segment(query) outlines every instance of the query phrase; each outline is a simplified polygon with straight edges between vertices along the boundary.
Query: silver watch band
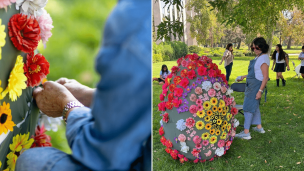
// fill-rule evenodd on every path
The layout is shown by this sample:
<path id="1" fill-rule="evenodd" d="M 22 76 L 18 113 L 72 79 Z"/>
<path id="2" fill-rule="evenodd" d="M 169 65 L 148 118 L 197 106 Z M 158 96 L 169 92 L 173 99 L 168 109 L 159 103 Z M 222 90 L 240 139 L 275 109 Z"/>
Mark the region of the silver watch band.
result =
<path id="1" fill-rule="evenodd" d="M 71 101 L 67 103 L 64 108 L 62 113 L 63 119 L 66 123 L 67 118 L 66 117 L 67 112 L 71 109 L 77 107 L 83 107 L 84 105 L 77 101 Z"/>

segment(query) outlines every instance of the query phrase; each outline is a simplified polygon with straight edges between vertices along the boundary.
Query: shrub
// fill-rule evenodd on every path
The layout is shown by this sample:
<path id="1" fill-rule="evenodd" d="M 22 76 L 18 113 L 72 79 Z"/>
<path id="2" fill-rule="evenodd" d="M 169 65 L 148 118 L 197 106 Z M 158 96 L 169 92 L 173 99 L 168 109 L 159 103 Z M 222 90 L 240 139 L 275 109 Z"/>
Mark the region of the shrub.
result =
<path id="1" fill-rule="evenodd" d="M 197 53 L 198 54 L 201 50 L 201 48 L 195 45 L 192 45 L 188 47 L 189 54 L 190 53 Z"/>
<path id="2" fill-rule="evenodd" d="M 166 56 L 162 56 L 163 61 L 170 61 L 171 60 L 169 56 L 165 55 Z"/>
<path id="3" fill-rule="evenodd" d="M 163 60 L 162 55 L 160 54 L 153 54 L 153 63 L 160 62 L 164 61 Z"/>

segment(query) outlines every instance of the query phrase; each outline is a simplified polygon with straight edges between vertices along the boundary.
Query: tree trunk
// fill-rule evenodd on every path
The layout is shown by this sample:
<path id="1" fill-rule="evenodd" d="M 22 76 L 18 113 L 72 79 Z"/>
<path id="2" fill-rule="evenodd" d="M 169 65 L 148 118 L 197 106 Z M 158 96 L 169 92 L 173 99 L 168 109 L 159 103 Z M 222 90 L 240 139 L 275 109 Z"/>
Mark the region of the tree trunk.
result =
<path id="1" fill-rule="evenodd" d="M 239 38 L 237 49 L 240 49 L 241 43 L 241 38 Z"/>
<path id="2" fill-rule="evenodd" d="M 287 46 L 287 49 L 291 49 L 291 44 L 292 36 L 290 36 L 289 39 Z"/>
<path id="3" fill-rule="evenodd" d="M 270 55 L 272 46 L 272 41 L 274 33 L 274 30 L 272 29 L 269 36 L 268 37 L 268 44 L 269 46 L 268 55 Z"/>

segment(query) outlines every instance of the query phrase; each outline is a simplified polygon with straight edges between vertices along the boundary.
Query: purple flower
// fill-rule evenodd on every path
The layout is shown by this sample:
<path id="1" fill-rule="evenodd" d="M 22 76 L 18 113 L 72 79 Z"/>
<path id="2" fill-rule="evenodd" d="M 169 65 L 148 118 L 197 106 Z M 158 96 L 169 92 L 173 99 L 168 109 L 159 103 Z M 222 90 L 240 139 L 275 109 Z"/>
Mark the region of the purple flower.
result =
<path id="1" fill-rule="evenodd" d="M 184 99 L 182 103 L 188 105 L 190 103 L 186 100 L 188 99 Z"/>
<path id="2" fill-rule="evenodd" d="M 177 143 L 178 142 L 178 138 L 176 136 L 174 139 L 176 142 Z"/>
<path id="3" fill-rule="evenodd" d="M 210 78 L 210 81 L 213 85 L 216 81 L 216 79 L 214 78 Z"/>
<path id="4" fill-rule="evenodd" d="M 186 98 L 187 97 L 187 93 L 183 93 L 182 96 L 182 98 Z"/>
<path id="5" fill-rule="evenodd" d="M 200 78 L 196 78 L 198 79 L 194 82 L 197 84 L 201 84 L 202 83 L 202 79 Z"/>
<path id="6" fill-rule="evenodd" d="M 182 111 L 182 107 L 178 107 L 177 110 L 177 111 L 179 115 Z"/>
<path id="7" fill-rule="evenodd" d="M 189 93 L 191 91 L 192 87 L 191 86 L 187 86 L 185 90 L 187 90 L 185 91 Z"/>
<path id="8" fill-rule="evenodd" d="M 187 105 L 184 105 L 183 108 L 184 110 L 182 111 L 186 112 L 190 110 L 189 109 Z"/>

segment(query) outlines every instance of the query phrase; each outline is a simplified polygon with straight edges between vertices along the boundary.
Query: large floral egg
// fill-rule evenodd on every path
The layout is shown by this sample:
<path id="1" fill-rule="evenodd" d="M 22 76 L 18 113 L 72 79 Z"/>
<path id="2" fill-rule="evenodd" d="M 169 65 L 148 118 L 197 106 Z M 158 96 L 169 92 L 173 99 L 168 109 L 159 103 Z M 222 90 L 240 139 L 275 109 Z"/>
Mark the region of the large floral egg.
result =
<path id="1" fill-rule="evenodd" d="M 188 55 L 177 60 L 178 66 L 171 67 L 172 73 L 166 79 L 165 83 L 162 87 L 163 91 L 160 95 L 160 99 L 162 102 L 157 105 L 162 114 L 161 126 L 159 130 L 161 137 L 160 142 L 166 147 L 165 151 L 171 155 L 173 159 L 179 159 L 182 163 L 186 161 L 203 162 L 208 160 L 213 161 L 215 157 L 219 157 L 225 154 L 229 149 L 234 137 L 236 128 L 238 121 L 233 117 L 239 112 L 235 107 L 234 97 L 230 96 L 233 91 L 228 87 L 225 75 L 221 73 L 216 64 L 211 62 L 213 60 L 205 56 L 200 57 L 196 54 Z"/>

